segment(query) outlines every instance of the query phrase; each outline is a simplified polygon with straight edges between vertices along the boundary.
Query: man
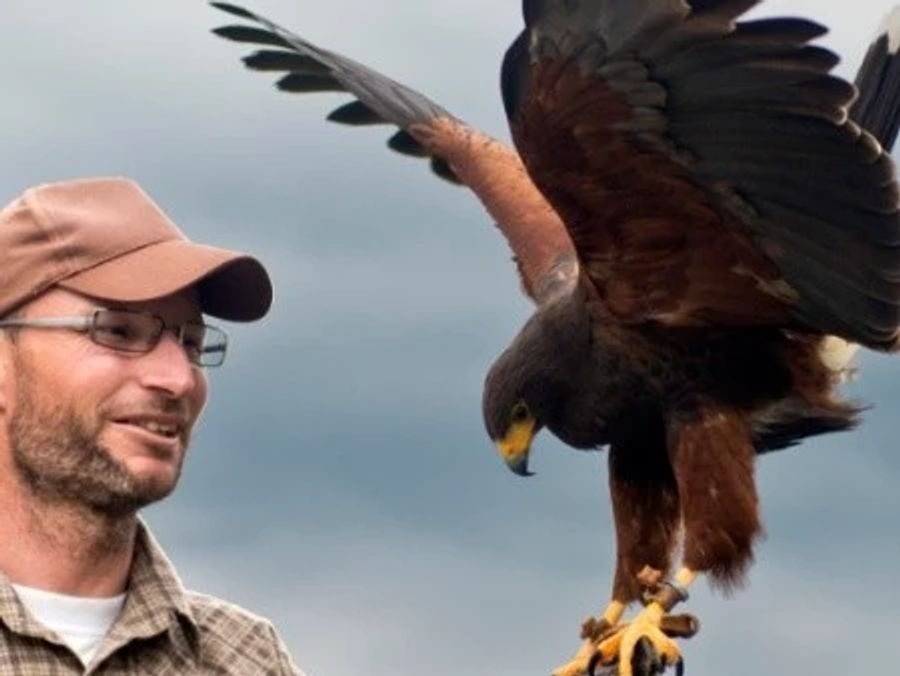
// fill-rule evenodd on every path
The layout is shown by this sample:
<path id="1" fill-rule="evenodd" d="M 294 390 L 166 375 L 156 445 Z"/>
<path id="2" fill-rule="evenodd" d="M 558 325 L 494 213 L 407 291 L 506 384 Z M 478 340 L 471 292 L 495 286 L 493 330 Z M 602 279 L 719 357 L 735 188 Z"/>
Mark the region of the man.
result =
<path id="1" fill-rule="evenodd" d="M 225 334 L 203 323 L 204 314 L 228 320 L 251 321 L 264 317 L 271 303 L 271 284 L 264 267 L 252 257 L 190 242 L 135 183 L 124 179 L 92 179 L 37 186 L 0 211 L 0 598 L 0 675 L 122 674 L 299 674 L 270 623 L 226 602 L 184 590 L 166 558 L 137 515 L 141 507 L 166 497 L 176 486 L 191 433 L 208 397 L 204 367 L 220 365 L 226 353 Z"/>

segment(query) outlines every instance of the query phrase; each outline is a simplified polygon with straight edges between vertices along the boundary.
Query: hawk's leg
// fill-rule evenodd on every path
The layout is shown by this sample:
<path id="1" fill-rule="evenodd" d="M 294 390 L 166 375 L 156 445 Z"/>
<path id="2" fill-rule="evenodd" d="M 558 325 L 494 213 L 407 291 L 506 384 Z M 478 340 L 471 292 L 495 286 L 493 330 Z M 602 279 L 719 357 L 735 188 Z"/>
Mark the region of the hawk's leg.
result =
<path id="1" fill-rule="evenodd" d="M 628 604 L 642 599 L 649 584 L 641 579 L 641 571 L 649 567 L 663 573 L 669 570 L 680 518 L 679 493 L 666 444 L 666 430 L 660 415 L 634 416 L 634 424 L 628 432 L 611 445 L 609 453 L 609 477 L 617 540 L 616 568 L 612 599 L 601 617 L 589 619 L 581 628 L 584 642 L 574 658 L 554 671 L 555 676 L 580 676 L 596 658 L 598 647 L 608 640 L 620 640 L 627 626 L 620 623 Z"/>
<path id="2" fill-rule="evenodd" d="M 748 424 L 740 412 L 721 406 L 698 404 L 681 409 L 670 418 L 667 430 L 668 462 L 643 466 L 671 471 L 677 491 L 675 500 L 661 498 L 671 489 L 665 480 L 656 482 L 657 494 L 646 490 L 645 503 L 639 499 L 641 492 L 633 492 L 635 481 L 627 481 L 629 462 L 619 466 L 622 456 L 611 455 L 611 472 L 619 548 L 618 569 L 615 590 L 616 598 L 630 602 L 642 584 L 652 588 L 653 583 L 634 571 L 641 558 L 652 568 L 662 572 L 668 568 L 670 549 L 643 549 L 647 542 L 664 542 L 670 546 L 674 538 L 672 510 L 676 511 L 675 523 L 682 522 L 684 533 L 683 566 L 674 577 L 673 584 L 662 587 L 663 593 L 652 595 L 643 611 L 631 623 L 610 632 L 595 645 L 595 653 L 589 664 L 618 664 L 618 676 L 644 676 L 660 672 L 667 666 L 681 663 L 681 652 L 670 637 L 671 617 L 666 615 L 682 597 L 673 590 L 686 590 L 700 572 L 707 574 L 715 585 L 728 588 L 739 583 L 752 558 L 752 543 L 761 531 L 753 472 L 754 450 Z M 641 672 L 633 671 L 633 661 L 639 646 L 652 648 L 649 659 L 643 661 Z M 559 676 L 580 675 L 573 660 Z M 587 651 L 586 645 L 577 657 L 582 658 Z"/>
<path id="3" fill-rule="evenodd" d="M 673 583 L 657 587 L 657 593 L 631 623 L 599 643 L 585 673 L 592 676 L 597 665 L 618 665 L 618 676 L 650 676 L 663 672 L 667 666 L 676 666 L 680 672 L 683 661 L 680 650 L 669 633 L 683 633 L 689 636 L 696 630 L 694 618 L 676 618 L 666 615 L 682 598 L 686 598 L 686 590 L 697 574 L 684 567 L 676 575 Z M 673 631 L 675 627 L 684 623 L 689 627 L 687 631 Z M 646 653 L 641 660 L 634 659 L 640 647 Z"/>
<path id="4" fill-rule="evenodd" d="M 755 450 L 748 422 L 740 412 L 730 408 L 708 403 L 699 403 L 672 416 L 669 423 L 669 447 L 678 486 L 684 531 L 683 564 L 688 570 L 707 574 L 714 586 L 728 590 L 740 585 L 753 557 L 752 546 L 762 531 L 754 475 Z"/>
<path id="5" fill-rule="evenodd" d="M 653 669 L 681 663 L 681 654 L 674 642 L 663 631 L 664 615 L 686 596 L 686 590 L 700 572 L 707 574 L 715 585 L 728 588 L 739 583 L 752 558 L 752 543 L 761 530 L 753 471 L 755 452 L 748 423 L 740 411 L 706 402 L 692 402 L 691 406 L 683 406 L 670 418 L 668 428 L 668 446 L 677 486 L 684 534 L 683 566 L 670 585 L 662 587 L 638 616 L 620 635 L 613 635 L 598 647 L 598 658 L 608 660 L 617 653 L 619 676 L 632 676 L 632 658 L 639 641 L 648 640 L 659 660 L 650 664 Z"/>

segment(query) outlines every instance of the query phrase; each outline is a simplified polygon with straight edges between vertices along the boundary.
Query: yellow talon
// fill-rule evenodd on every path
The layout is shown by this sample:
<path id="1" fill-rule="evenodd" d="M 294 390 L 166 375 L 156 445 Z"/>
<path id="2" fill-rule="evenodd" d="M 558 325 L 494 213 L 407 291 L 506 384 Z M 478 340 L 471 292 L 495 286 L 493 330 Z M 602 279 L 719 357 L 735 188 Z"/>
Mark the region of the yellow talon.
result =
<path id="1" fill-rule="evenodd" d="M 689 638 L 696 633 L 698 626 L 697 619 L 690 615 L 667 615 L 667 610 L 658 602 L 651 602 L 628 624 L 621 623 L 625 608 L 624 604 L 613 601 L 600 619 L 589 618 L 582 626 L 582 638 L 586 639 L 572 660 L 553 671 L 553 676 L 594 676 L 596 666 L 609 667 L 617 665 L 617 676 L 634 676 L 634 659 L 642 657 L 638 647 L 644 641 L 642 648 L 652 653 L 648 657 L 652 660 L 650 670 L 654 673 L 661 667 L 676 666 L 676 674 L 683 674 L 683 662 L 680 649 L 670 636 L 679 636 Z M 686 575 L 679 575 L 675 582 L 689 584 L 692 580 Z M 644 665 L 637 668 L 642 672 L 648 666 Z"/>
<path id="2" fill-rule="evenodd" d="M 627 627 L 622 627 L 619 631 L 605 639 L 597 646 L 595 654 L 597 662 L 601 665 L 609 665 L 613 663 L 620 652 L 622 641 Z"/>
<path id="3" fill-rule="evenodd" d="M 618 676 L 633 676 L 632 660 L 638 643 L 644 637 L 650 642 L 662 661 L 667 665 L 673 665 L 681 661 L 681 653 L 675 642 L 664 634 L 660 626 L 665 611 L 659 604 L 650 603 L 621 634 L 611 637 L 598 646 L 598 650 L 605 656 L 613 647 L 617 647 L 618 657 Z"/>
<path id="4" fill-rule="evenodd" d="M 595 650 L 595 645 L 591 640 L 586 640 L 572 660 L 556 669 L 552 672 L 552 676 L 584 676 Z"/>

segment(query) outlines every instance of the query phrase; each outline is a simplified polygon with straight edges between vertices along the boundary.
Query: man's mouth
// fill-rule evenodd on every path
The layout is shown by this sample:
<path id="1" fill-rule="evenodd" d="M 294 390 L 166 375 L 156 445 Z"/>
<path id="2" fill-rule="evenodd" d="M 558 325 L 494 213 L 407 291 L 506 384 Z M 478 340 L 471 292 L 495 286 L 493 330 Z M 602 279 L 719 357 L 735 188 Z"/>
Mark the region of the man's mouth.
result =
<path id="1" fill-rule="evenodd" d="M 181 435 L 183 427 L 181 424 L 147 419 L 123 419 L 116 421 L 117 423 L 138 427 L 156 435 L 173 439 Z"/>

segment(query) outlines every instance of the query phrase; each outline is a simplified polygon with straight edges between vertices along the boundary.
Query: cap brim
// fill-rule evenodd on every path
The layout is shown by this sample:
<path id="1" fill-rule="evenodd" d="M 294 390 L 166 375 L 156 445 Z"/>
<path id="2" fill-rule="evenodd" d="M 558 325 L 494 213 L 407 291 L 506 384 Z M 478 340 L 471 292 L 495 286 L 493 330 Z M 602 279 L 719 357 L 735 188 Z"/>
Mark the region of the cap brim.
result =
<path id="1" fill-rule="evenodd" d="M 252 321 L 262 318 L 267 312 L 272 302 L 272 286 L 267 272 L 259 261 L 245 254 L 177 239 L 149 245 L 118 257 L 60 281 L 59 286 L 85 295 L 116 302 L 141 302 L 166 297 L 191 287 L 198 289 L 202 312 L 206 314 L 231 321 Z"/>

